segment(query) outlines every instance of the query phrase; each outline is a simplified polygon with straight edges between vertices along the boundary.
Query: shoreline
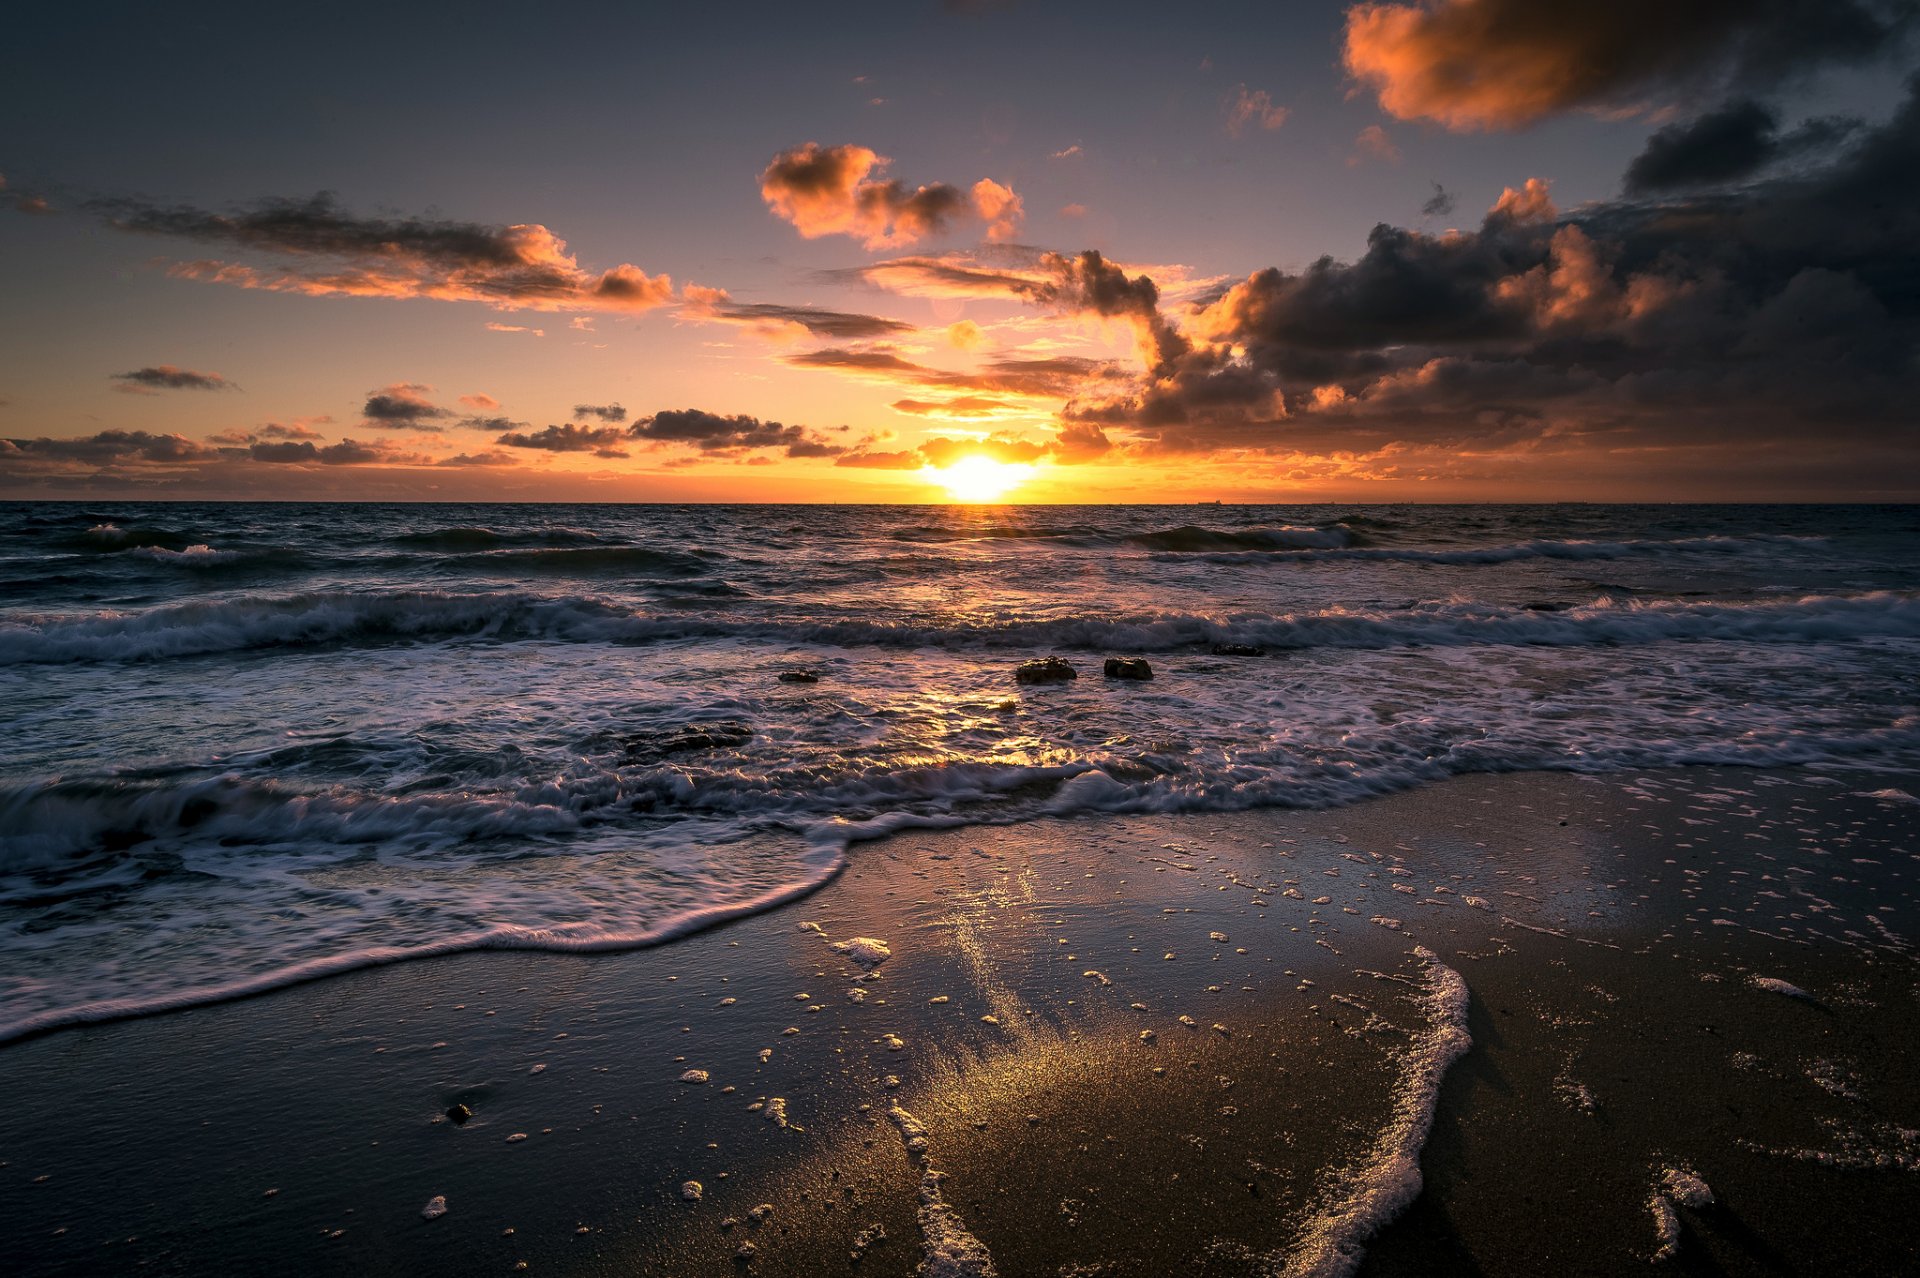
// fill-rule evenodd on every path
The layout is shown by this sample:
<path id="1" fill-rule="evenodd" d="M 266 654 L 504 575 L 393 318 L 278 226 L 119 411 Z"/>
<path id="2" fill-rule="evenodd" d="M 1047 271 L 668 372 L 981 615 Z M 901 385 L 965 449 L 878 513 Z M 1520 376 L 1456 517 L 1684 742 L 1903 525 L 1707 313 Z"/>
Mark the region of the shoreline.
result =
<path id="1" fill-rule="evenodd" d="M 1440 1079 L 1432 1135 L 1413 1147 L 1427 1188 L 1367 1245 L 1367 1272 L 1418 1273 L 1438 1253 L 1511 1274 L 1548 1255 L 1569 1272 L 1613 1272 L 1659 1245 L 1648 1201 L 1663 1161 L 1687 1164 L 1718 1192 L 1721 1208 L 1679 1211 L 1679 1263 L 1761 1273 L 1775 1254 L 1811 1272 L 1871 1271 L 1915 1197 L 1911 1064 L 1897 1048 L 1915 1029 L 1910 815 L 1872 793 L 1903 781 L 1864 770 L 1691 768 L 1637 774 L 1481 773 L 1340 809 L 1091 817 L 899 834 L 858 848 L 835 879 L 806 898 L 662 945 L 611 956 L 482 951 L 361 971 L 183 1012 L 45 1034 L 0 1048 L 0 1076 L 20 1102 L 1 1127 L 0 1209 L 18 1223 L 28 1274 L 248 1268 L 289 1259 L 328 1272 L 732 1272 L 742 1242 L 754 1242 L 753 1272 L 912 1273 L 921 1259 L 922 1181 L 888 1112 L 898 1106 L 924 1128 L 951 1212 L 1007 1273 L 1283 1272 L 1318 1210 L 1364 1188 L 1347 1175 L 1381 1130 L 1420 1019 L 1402 998 L 1424 945 L 1466 982 L 1471 1049 Z M 1565 1183 L 1574 1157 L 1593 1159 L 1548 1223 L 1514 1216 L 1520 1196 Z M 869 978 L 821 937 L 881 937 L 893 951 Z M 1810 1250 L 1817 1211 L 1870 1225 Z M 850 1242 L 874 1225 L 886 1231 L 849 1270 Z M 476 1111 L 463 1127 L 435 1118 L 456 1102 Z M 432 1195 L 448 1197 L 445 1219 L 419 1219 Z M 1812 998 L 1771 993 L 1752 978 L 1784 981 Z M 1855 859 L 1878 861 L 1874 884 L 1856 882 Z"/>

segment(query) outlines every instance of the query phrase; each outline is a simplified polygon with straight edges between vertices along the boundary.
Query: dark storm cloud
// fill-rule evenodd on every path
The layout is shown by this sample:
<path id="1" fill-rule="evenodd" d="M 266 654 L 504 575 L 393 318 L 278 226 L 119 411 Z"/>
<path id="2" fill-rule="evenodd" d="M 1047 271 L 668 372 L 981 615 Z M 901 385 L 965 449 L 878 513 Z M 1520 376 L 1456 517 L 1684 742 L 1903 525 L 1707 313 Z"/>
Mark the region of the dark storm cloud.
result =
<path id="1" fill-rule="evenodd" d="M 526 433 L 504 433 L 495 442 L 509 447 L 561 453 L 590 452 L 602 458 L 621 458 L 628 455 L 619 447 L 628 433 L 619 427 L 609 426 L 596 428 L 569 424 L 550 424 L 541 431 Z"/>
<path id="2" fill-rule="evenodd" d="M 574 420 L 582 420 L 591 417 L 610 424 L 625 422 L 628 411 L 618 403 L 604 405 L 579 404 L 574 406 L 573 415 Z"/>
<path id="3" fill-rule="evenodd" d="M 1425 3 L 1361 3 L 1347 10 L 1345 67 L 1376 92 L 1382 109 L 1402 119 L 1429 118 L 1459 130 L 1519 127 L 1566 110 L 1642 110 L 1777 85 L 1823 66 L 1859 64 L 1892 55 L 1915 28 L 1917 14 L 1912 0 L 1567 0 L 1549 5 L 1533 0 L 1429 0 Z"/>
<path id="4" fill-rule="evenodd" d="M 1737 100 L 1690 121 L 1665 126 L 1652 135 L 1642 153 L 1630 164 L 1623 182 L 1628 195 L 1704 187 L 1746 178 L 1793 156 L 1832 148 L 1861 126 L 1861 121 L 1835 118 L 1809 121 L 1788 135 L 1780 135 L 1778 117 L 1772 108 L 1751 100 Z"/>
<path id="5" fill-rule="evenodd" d="M 121 384 L 119 388 L 137 393 L 148 393 L 159 390 L 190 390 L 211 391 L 239 389 L 236 385 L 218 373 L 197 371 L 168 364 L 144 367 L 132 371 L 114 375 L 113 380 Z"/>
<path id="6" fill-rule="evenodd" d="M 1066 421 L 1129 430 L 1133 446 L 1149 450 L 1329 450 L 1433 445 L 1455 451 L 1566 446 L 1572 440 L 1619 450 L 1707 445 L 1784 453 L 1846 440 L 1913 450 L 1912 408 L 1920 388 L 1920 105 L 1912 94 L 1889 121 L 1860 134 L 1819 170 L 1802 168 L 1727 190 L 1555 209 L 1543 182 L 1508 190 L 1476 230 L 1431 235 L 1380 225 L 1357 261 L 1320 260 L 1297 272 L 1273 268 L 1249 275 L 1188 320 L 1183 339 L 1123 392 L 1088 386 L 1065 409 Z"/>
<path id="7" fill-rule="evenodd" d="M 726 416 L 696 409 L 663 411 L 635 422 L 628 430 L 632 437 L 666 443 L 689 444 L 704 452 L 781 447 L 790 458 L 834 457 L 846 451 L 803 426 L 764 420 L 745 414 Z"/>
<path id="8" fill-rule="evenodd" d="M 1453 213 L 1457 205 L 1457 198 L 1438 183 L 1433 183 L 1434 194 L 1421 205 L 1422 216 L 1434 217 L 1447 216 Z"/>
<path id="9" fill-rule="evenodd" d="M 217 245 L 278 261 L 269 267 L 219 260 L 178 263 L 171 270 L 177 275 L 248 288 L 319 295 L 431 298 L 482 302 L 502 309 L 635 311 L 663 305 L 672 299 L 672 283 L 665 275 L 652 277 L 628 263 L 595 274 L 580 267 L 562 239 L 540 224 L 500 226 L 440 219 L 367 217 L 345 211 L 328 192 L 305 199 L 267 199 L 229 213 L 122 198 L 92 201 L 91 208 L 125 231 Z"/>

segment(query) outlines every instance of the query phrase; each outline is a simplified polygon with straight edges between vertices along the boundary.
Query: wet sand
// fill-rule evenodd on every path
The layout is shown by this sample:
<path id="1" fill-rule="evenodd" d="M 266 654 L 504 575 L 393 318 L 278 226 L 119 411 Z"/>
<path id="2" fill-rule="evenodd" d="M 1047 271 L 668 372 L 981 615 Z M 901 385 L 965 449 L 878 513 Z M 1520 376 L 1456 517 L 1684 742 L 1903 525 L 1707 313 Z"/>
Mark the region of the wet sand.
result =
<path id="1" fill-rule="evenodd" d="M 1909 772 L 1690 769 L 1597 778 L 1542 773 L 1470 777 L 1337 811 L 1116 817 L 909 833 L 854 847 L 847 872 L 808 900 L 656 949 L 604 956 L 485 952 L 368 970 L 225 1005 L 48 1035 L 0 1049 L 0 1203 L 16 1273 L 251 1272 L 282 1265 L 313 1273 L 778 1274 L 1037 1274 L 1490 1273 L 1896 1273 L 1912 1264 L 1907 1222 L 1920 1207 L 1920 993 L 1912 949 L 1920 782 Z M 832 945 L 869 936 L 891 951 L 873 968 Z M 1453 1023 L 1452 975 L 1465 984 L 1464 1022 Z"/>

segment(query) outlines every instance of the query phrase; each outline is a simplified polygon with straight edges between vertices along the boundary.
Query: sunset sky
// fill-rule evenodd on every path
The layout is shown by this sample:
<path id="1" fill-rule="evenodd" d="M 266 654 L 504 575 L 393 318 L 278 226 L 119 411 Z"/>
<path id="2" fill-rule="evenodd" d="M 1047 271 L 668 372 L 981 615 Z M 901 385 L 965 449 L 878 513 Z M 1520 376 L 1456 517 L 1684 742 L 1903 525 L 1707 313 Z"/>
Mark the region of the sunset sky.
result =
<path id="1" fill-rule="evenodd" d="M 901 3 L 471 6 L 439 18 L 383 6 L 35 6 L 8 19 L 0 79 L 0 497 L 847 501 L 1430 500 L 1920 499 L 1920 109 L 1913 0 L 1427 0 L 1416 4 Z"/>

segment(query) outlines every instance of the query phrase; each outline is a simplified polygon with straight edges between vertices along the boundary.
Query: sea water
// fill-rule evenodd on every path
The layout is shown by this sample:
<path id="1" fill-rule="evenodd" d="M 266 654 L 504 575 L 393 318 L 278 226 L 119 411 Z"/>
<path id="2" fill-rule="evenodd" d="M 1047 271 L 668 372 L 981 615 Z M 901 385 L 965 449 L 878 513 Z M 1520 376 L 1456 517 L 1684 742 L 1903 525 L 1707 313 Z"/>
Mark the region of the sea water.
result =
<path id="1" fill-rule="evenodd" d="M 1920 507 L 1651 506 L 971 507 L 18 503 L 0 511 L 0 1035 L 213 999 L 373 963 L 484 946 L 603 949 L 651 943 L 809 891 L 860 851 L 853 841 L 911 824 L 1006 823 L 1045 814 L 1335 805 L 1473 771 L 1920 760 Z M 1078 679 L 1020 685 L 1014 667 L 1042 654 L 1066 657 Z M 1147 657 L 1152 681 L 1104 679 L 1107 654 Z"/>

